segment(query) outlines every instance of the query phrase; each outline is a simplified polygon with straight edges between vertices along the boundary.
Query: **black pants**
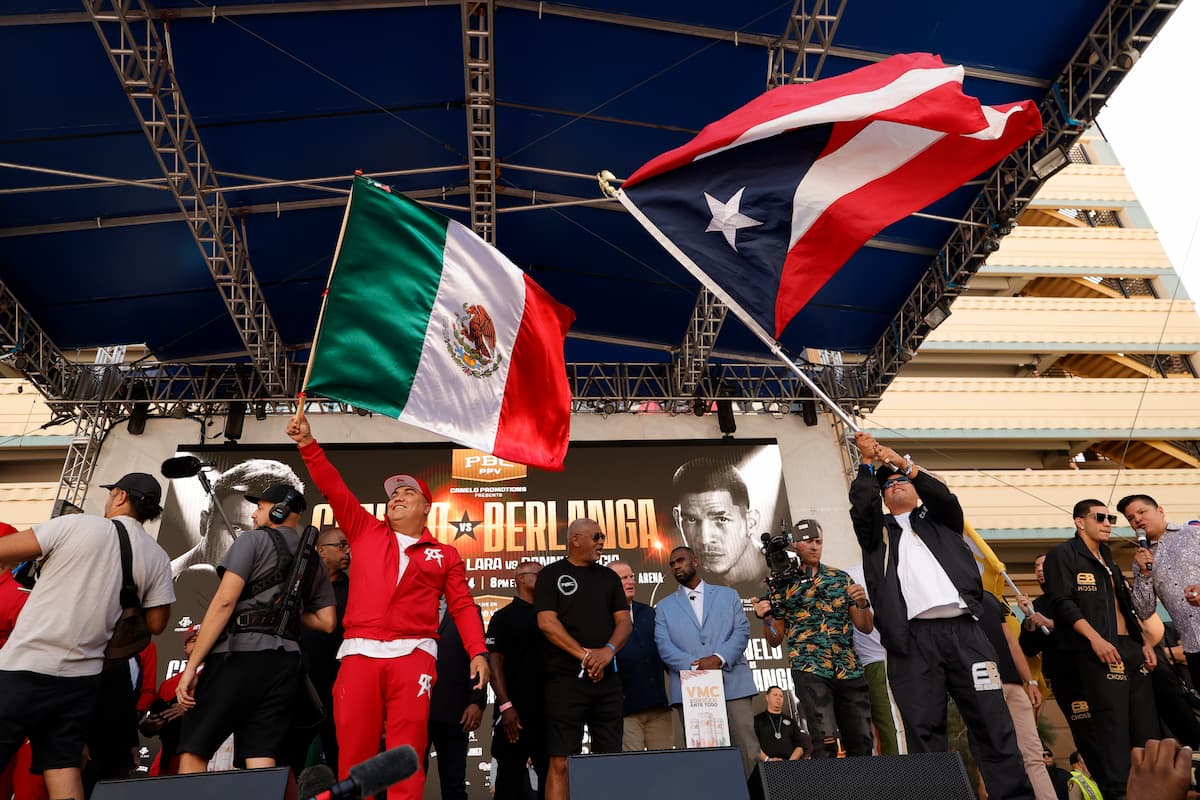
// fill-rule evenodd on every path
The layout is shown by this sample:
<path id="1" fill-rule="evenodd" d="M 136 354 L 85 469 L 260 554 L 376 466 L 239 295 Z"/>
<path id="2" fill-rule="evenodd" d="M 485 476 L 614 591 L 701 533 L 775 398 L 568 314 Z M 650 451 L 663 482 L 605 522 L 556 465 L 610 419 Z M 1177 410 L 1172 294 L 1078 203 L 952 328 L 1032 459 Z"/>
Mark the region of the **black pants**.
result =
<path id="1" fill-rule="evenodd" d="M 1130 765 L 1130 748 L 1144 746 L 1146 739 L 1158 736 L 1158 723 L 1151 680 L 1141 669 L 1144 660 L 1140 646 L 1128 637 L 1121 636 L 1115 644 L 1124 663 L 1116 669 L 1101 663 L 1092 652 L 1076 652 L 1074 662 L 1091 727 L 1094 733 L 1091 746 L 1094 750 L 1089 754 L 1077 737 L 1076 742 L 1094 779 L 1106 800 L 1124 800 Z M 1074 721 L 1068 717 L 1074 735 Z"/>
<path id="2" fill-rule="evenodd" d="M 545 737 L 545 721 L 541 718 L 521 717 L 522 728 L 517 741 L 513 743 L 507 740 L 502 726 L 497 725 L 492 732 L 492 756 L 497 760 L 494 800 L 530 800 L 531 796 L 536 796 L 537 800 L 544 800 L 546 779 L 549 759 L 547 753 Z M 527 765 L 531 762 L 538 781 L 536 795 L 531 790 Z"/>
<path id="3" fill-rule="evenodd" d="M 137 728 L 136 697 L 128 663 L 124 662 L 103 670 L 100 679 L 100 687 L 96 708 L 89 727 L 88 742 L 89 759 L 83 771 L 84 795 L 89 797 L 97 781 L 128 778 L 134 766 L 134 749 L 138 743 Z"/>
<path id="4" fill-rule="evenodd" d="M 469 742 L 469 734 L 462 729 L 461 723 L 443 722 L 431 720 L 428 725 L 429 735 L 424 756 L 426 773 L 429 766 L 429 753 L 431 748 L 436 751 L 441 800 L 467 800 L 466 777 L 467 753 Z"/>
<path id="5" fill-rule="evenodd" d="M 1155 652 L 1159 662 L 1150 675 L 1156 707 L 1162 724 L 1169 730 L 1171 736 L 1184 745 L 1200 751 L 1200 723 L 1195 714 L 1188 695 L 1187 688 L 1180 676 L 1168 661 L 1165 652 L 1160 648 Z M 1150 738 L 1164 738 L 1156 735 Z"/>
<path id="6" fill-rule="evenodd" d="M 910 620 L 907 653 L 889 652 L 888 674 L 894 697 L 903 719 L 909 752 L 944 752 L 948 749 L 947 736 L 946 697 L 948 692 L 958 706 L 967 726 L 970 747 L 992 800 L 1033 800 L 1034 796 L 1016 742 L 1015 730 L 1003 695 L 1002 684 L 995 666 L 996 655 L 980 626 L 968 615 L 950 619 Z"/>
<path id="7" fill-rule="evenodd" d="M 793 668 L 792 674 L 797 696 L 813 742 L 812 758 L 837 758 L 837 741 L 839 737 L 848 756 L 871 756 L 874 743 L 874 735 L 872 727 L 870 697 L 865 677 L 846 679 L 825 678 Z"/>
<path id="8" fill-rule="evenodd" d="M 1200 653 L 1185 653 L 1186 658 L 1192 682 L 1193 689 L 1200 692 Z"/>

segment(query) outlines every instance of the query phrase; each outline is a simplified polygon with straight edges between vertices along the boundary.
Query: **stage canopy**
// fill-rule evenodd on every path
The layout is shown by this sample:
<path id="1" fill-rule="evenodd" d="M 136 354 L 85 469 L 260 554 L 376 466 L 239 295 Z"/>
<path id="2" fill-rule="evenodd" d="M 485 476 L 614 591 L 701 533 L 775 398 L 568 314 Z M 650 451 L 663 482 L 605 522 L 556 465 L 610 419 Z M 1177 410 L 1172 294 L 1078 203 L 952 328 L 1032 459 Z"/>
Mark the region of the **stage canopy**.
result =
<path id="1" fill-rule="evenodd" d="M 871 401 L 895 374 L 904 350 L 919 344 L 1043 179 L 1063 162 L 1068 148 L 1172 11 L 1173 3 L 1079 0 L 896 4 L 879 0 L 716 0 L 536 2 L 532 0 L 303 0 L 217 4 L 172 0 L 145 7 L 139 0 L 9 0 L 0 14 L 0 61 L 6 113 L 0 123 L 0 271 L 4 358 L 70 411 L 73 401 L 279 400 L 293 393 L 312 337 L 353 171 L 362 170 L 478 229 L 578 316 L 566 351 L 578 400 L 620 404 L 721 394 L 791 401 L 805 393 L 740 323 L 733 319 L 598 186 L 593 174 L 605 168 L 620 177 L 775 84 L 838 74 L 898 52 L 931 52 L 967 67 L 965 90 L 988 105 L 1032 98 L 1040 104 L 1047 132 L 986 175 L 885 230 L 857 254 L 786 330 L 780 342 L 802 360 L 820 350 L 863 355 L 836 369 L 812 364 L 812 373 L 841 401 Z M 71 366 L 75 349 L 145 343 L 151 354 L 141 362 L 100 372 Z"/>

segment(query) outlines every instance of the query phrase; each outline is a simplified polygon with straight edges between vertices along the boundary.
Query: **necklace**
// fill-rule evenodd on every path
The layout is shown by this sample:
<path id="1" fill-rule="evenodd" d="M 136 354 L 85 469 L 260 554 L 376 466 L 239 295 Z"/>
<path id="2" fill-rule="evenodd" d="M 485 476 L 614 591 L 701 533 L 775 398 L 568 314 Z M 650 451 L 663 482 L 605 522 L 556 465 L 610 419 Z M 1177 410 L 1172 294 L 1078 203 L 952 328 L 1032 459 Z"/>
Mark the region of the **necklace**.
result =
<path id="1" fill-rule="evenodd" d="M 779 715 L 779 721 L 774 720 L 776 716 L 768 712 L 768 719 L 774 731 L 774 738 L 781 739 L 781 735 L 782 715 Z"/>

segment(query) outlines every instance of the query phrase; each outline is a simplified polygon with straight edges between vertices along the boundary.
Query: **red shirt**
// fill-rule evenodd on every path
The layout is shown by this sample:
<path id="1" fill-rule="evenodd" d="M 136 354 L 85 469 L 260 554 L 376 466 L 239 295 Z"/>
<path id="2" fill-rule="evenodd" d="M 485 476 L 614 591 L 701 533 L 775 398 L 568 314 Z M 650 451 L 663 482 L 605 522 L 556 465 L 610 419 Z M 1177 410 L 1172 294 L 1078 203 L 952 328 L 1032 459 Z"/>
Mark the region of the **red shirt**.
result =
<path id="1" fill-rule="evenodd" d="M 345 533 L 353 551 L 347 607 L 343 622 L 346 639 L 359 638 L 387 641 L 399 639 L 437 638 L 439 599 L 443 594 L 469 656 L 486 653 L 482 623 L 466 582 L 465 566 L 459 553 L 454 547 L 438 543 L 426 527 L 416 543 L 405 549 L 410 562 L 398 585 L 399 545 L 389 524 L 366 511 L 348 488 L 319 445 L 314 442 L 299 449 L 313 481 L 331 505 L 338 524 Z"/>
<path id="2" fill-rule="evenodd" d="M 11 571 L 0 572 L 0 647 L 4 646 L 10 635 L 21 609 L 31 594 L 13 578 Z"/>

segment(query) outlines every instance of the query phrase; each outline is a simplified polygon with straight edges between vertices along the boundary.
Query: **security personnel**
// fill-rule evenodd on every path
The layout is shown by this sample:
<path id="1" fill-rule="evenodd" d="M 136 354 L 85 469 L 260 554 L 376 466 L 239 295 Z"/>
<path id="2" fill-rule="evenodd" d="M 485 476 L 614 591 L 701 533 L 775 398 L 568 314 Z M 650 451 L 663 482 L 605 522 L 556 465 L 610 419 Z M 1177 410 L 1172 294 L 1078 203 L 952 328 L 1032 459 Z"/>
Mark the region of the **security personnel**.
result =
<path id="1" fill-rule="evenodd" d="M 1070 800 L 1104 800 L 1098 786 L 1088 773 L 1082 757 L 1078 751 L 1071 753 L 1069 761 L 1071 767 L 1070 776 L 1067 782 L 1068 790 L 1068 796 Z"/>
<path id="2" fill-rule="evenodd" d="M 1090 717 L 1091 735 L 1079 735 L 1076 742 L 1094 773 L 1101 791 L 1108 800 L 1125 798 L 1131 747 L 1140 747 L 1159 732 L 1149 671 L 1155 667 L 1154 649 L 1143 641 L 1140 627 L 1133 611 L 1129 590 L 1107 544 L 1116 518 L 1100 500 L 1089 499 L 1078 502 L 1073 511 L 1076 536 L 1050 550 L 1045 563 L 1046 591 L 1050 596 L 1056 634 L 1074 664 L 1083 705 L 1067 719 L 1073 730 Z"/>
<path id="3" fill-rule="evenodd" d="M 294 719 L 303 681 L 299 642 L 300 624 L 328 633 L 336 626 L 335 597 L 326 572 L 314 560 L 301 591 L 297 613 L 280 636 L 278 612 L 294 561 L 299 555 L 300 537 L 296 530 L 300 515 L 307 507 L 302 493 L 292 486 L 274 485 L 257 497 L 244 498 L 257 505 L 252 516 L 256 529 L 243 532 L 230 547 L 218 568 L 222 579 L 202 621 L 199 638 L 177 687 L 177 699 L 182 706 L 193 710 L 186 714 L 178 748 L 181 774 L 203 772 L 214 752 L 231 732 L 235 737 L 235 759 L 251 768 L 273 767 L 283 754 L 285 737 Z M 200 664 L 207 665 L 197 681 Z"/>

